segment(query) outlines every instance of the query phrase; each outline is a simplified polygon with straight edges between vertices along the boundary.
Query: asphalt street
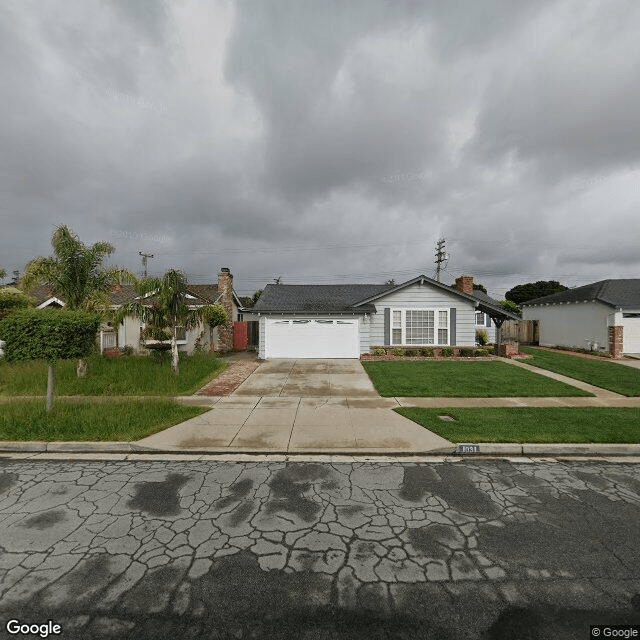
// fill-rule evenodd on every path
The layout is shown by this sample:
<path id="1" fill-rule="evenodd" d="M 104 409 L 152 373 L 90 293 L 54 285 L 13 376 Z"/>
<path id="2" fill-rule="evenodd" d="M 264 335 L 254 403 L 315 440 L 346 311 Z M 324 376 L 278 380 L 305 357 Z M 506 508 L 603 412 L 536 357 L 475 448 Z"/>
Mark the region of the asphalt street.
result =
<path id="1" fill-rule="evenodd" d="M 450 639 L 590 638 L 590 624 L 640 624 L 640 465 L 577 461 L 473 461 L 430 463 L 240 463 L 209 461 L 38 461 L 1 459 L 0 464 L 0 637 L 31 637 L 10 633 L 6 623 L 60 625 L 62 638 L 434 638 Z"/>

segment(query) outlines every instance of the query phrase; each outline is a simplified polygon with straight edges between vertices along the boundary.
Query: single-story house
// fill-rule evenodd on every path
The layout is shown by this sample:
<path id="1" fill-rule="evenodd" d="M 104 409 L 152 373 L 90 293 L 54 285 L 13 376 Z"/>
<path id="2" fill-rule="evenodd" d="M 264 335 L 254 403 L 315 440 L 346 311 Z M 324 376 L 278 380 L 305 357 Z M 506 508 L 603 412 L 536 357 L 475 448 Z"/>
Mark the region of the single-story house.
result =
<path id="1" fill-rule="evenodd" d="M 487 296 L 479 297 L 473 289 L 473 277 L 467 276 L 458 277 L 454 286 L 449 286 L 425 276 L 421 275 L 401 284 L 302 285 L 268 284 L 253 308 L 244 310 L 242 319 L 259 321 L 259 337 L 258 354 L 260 358 L 356 358 L 376 347 L 475 346 L 478 313 L 483 313 L 482 328 L 486 328 L 486 315 L 499 327 L 505 319 L 518 319 L 515 315 L 499 306 Z"/>
<path id="2" fill-rule="evenodd" d="M 233 288 L 233 276 L 228 268 L 221 268 L 216 284 L 188 284 L 187 289 L 188 306 L 192 309 L 207 305 L 220 304 L 224 307 L 230 320 L 226 325 L 211 330 L 202 324 L 193 329 L 180 331 L 177 342 L 179 351 L 192 353 L 198 343 L 206 350 L 219 350 L 226 351 L 234 349 L 234 323 L 238 321 L 241 304 Z M 118 348 L 129 346 L 137 353 L 143 352 L 145 343 L 141 336 L 145 324 L 136 316 L 127 316 L 122 324 L 116 327 L 107 322 L 102 326 L 99 337 L 100 350 Z M 40 285 L 32 290 L 30 294 L 38 308 L 62 308 L 65 304 L 64 300 L 54 297 L 46 285 Z M 132 285 L 117 285 L 108 296 L 112 308 L 115 309 L 127 303 L 141 301 Z"/>
<path id="3" fill-rule="evenodd" d="M 640 353 L 640 279 L 608 279 L 528 301 L 522 304 L 524 320 L 537 320 L 539 327 L 539 344 L 543 346 L 560 346 L 585 348 L 597 351 L 609 352 L 612 357 L 618 358 L 624 353 Z"/>

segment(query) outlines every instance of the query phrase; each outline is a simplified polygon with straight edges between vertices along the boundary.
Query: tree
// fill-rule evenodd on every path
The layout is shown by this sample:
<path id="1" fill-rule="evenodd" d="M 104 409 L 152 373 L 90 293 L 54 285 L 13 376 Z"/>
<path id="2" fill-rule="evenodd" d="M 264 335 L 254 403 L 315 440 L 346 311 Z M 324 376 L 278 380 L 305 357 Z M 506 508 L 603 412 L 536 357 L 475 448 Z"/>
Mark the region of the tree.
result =
<path id="1" fill-rule="evenodd" d="M 19 362 L 33 360 L 46 360 L 48 367 L 47 398 L 47 412 L 52 411 L 55 379 L 55 364 L 57 360 L 86 357 L 95 346 L 97 333 L 100 325 L 100 315 L 80 311 L 70 311 L 28 309 L 15 312 L 0 321 L 0 338 L 6 342 L 4 352 L 7 362 Z"/>
<path id="2" fill-rule="evenodd" d="M 34 306 L 32 300 L 23 292 L 16 288 L 10 287 L 5 287 L 0 290 L 0 320 L 7 316 L 12 312 L 27 308 Z"/>
<path id="3" fill-rule="evenodd" d="M 505 298 L 519 305 L 527 301 L 550 295 L 554 293 L 567 290 L 569 288 L 556 281 L 536 281 L 538 282 L 518 285 L 506 292 Z"/>
<path id="4" fill-rule="evenodd" d="M 520 316 L 521 312 L 517 304 L 510 300 L 504 300 L 499 302 L 499 305 L 503 308 L 516 314 Z"/>
<path id="5" fill-rule="evenodd" d="M 254 292 L 253 296 L 245 296 L 240 298 L 240 301 L 244 307 L 253 307 L 257 302 L 261 295 L 263 290 L 259 289 Z"/>
<path id="6" fill-rule="evenodd" d="M 473 285 L 473 289 L 475 290 L 479 290 L 486 294 L 487 294 L 487 290 L 483 285 L 478 283 L 474 283 Z"/>
<path id="7" fill-rule="evenodd" d="M 174 373 L 179 373 L 179 362 L 177 346 L 177 333 L 179 328 L 190 329 L 196 327 L 206 315 L 213 322 L 221 316 L 215 311 L 210 312 L 204 311 L 209 307 L 189 309 L 187 299 L 187 285 L 185 276 L 180 270 L 168 270 L 162 279 L 152 278 L 147 278 L 137 283 L 135 287 L 140 300 L 147 299 L 147 304 L 140 302 L 129 303 L 122 306 L 115 315 L 115 325 L 120 324 L 127 315 L 135 315 L 147 324 L 146 337 L 162 341 L 171 339 L 171 368 Z M 227 318 L 225 313 L 222 325 L 226 322 Z M 215 307 L 220 305 L 211 305 Z"/>
<path id="8" fill-rule="evenodd" d="M 0 268 L 0 280 L 4 279 L 6 276 L 6 272 L 5 270 Z"/>
<path id="9" fill-rule="evenodd" d="M 51 241 L 54 253 L 52 257 L 38 257 L 28 263 L 20 283 L 21 288 L 27 293 L 38 284 L 43 284 L 49 287 L 53 295 L 65 301 L 65 310 L 101 311 L 105 313 L 109 306 L 107 294 L 118 284 L 137 281 L 135 275 L 127 270 L 116 267 L 104 268 L 103 261 L 115 251 L 115 247 L 108 242 L 98 242 L 88 247 L 65 225 L 59 225 L 53 233 Z M 77 369 L 78 377 L 86 375 L 86 362 L 80 358 Z"/>

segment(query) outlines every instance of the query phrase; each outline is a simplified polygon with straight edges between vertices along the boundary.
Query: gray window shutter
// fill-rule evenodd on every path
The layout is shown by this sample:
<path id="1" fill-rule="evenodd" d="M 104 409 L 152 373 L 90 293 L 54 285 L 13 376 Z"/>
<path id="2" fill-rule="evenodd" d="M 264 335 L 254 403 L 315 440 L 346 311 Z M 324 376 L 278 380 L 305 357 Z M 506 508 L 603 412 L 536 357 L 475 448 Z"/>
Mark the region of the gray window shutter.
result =
<path id="1" fill-rule="evenodd" d="M 391 335 L 390 326 L 390 308 L 384 308 L 384 345 L 387 346 L 392 344 L 390 339 Z"/>
<path id="2" fill-rule="evenodd" d="M 489 315 L 487 314 L 485 314 L 486 322 L 486 327 L 491 327 L 491 319 Z"/>
<path id="3" fill-rule="evenodd" d="M 456 307 L 449 309 L 450 329 L 449 333 L 450 340 L 449 344 L 452 346 L 456 346 Z"/>

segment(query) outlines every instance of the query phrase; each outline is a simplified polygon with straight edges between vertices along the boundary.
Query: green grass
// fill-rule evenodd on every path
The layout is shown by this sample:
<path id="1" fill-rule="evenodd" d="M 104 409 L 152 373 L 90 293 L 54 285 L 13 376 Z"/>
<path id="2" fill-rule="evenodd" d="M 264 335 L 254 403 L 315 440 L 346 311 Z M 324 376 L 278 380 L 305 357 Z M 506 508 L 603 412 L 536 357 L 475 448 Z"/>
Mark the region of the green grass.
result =
<path id="1" fill-rule="evenodd" d="M 204 355 L 181 356 L 178 376 L 172 373 L 168 363 L 157 364 L 151 356 L 137 356 L 114 358 L 95 356 L 88 360 L 88 372 L 86 378 L 78 378 L 76 374 L 77 360 L 59 361 L 55 368 L 56 377 L 55 396 L 74 395 L 143 395 L 164 396 L 191 395 L 229 366 L 214 356 Z M 0 395 L 20 396 L 29 395 L 46 395 L 47 367 L 41 360 L 27 363 L 13 363 L 0 362 Z"/>
<path id="2" fill-rule="evenodd" d="M 562 374 L 584 382 L 628 396 L 640 396 L 640 370 L 604 360 L 597 360 L 524 347 L 519 350 L 534 357 L 525 361 L 528 364 Z"/>
<path id="3" fill-rule="evenodd" d="M 430 409 L 402 407 L 397 412 L 452 442 L 567 443 L 640 443 L 640 408 L 492 408 Z M 441 420 L 437 415 L 448 415 L 456 420 L 451 422 Z"/>
<path id="4" fill-rule="evenodd" d="M 380 395 L 390 397 L 500 397 L 527 396 L 543 397 L 548 396 L 587 396 L 594 395 L 576 388 L 529 371 L 501 362 L 404 362 L 364 361 L 363 365 Z"/>
<path id="5" fill-rule="evenodd" d="M 0 404 L 0 440 L 19 441 L 29 440 L 44 441 L 127 441 L 138 440 L 196 416 L 208 410 L 204 407 L 182 406 L 171 400 L 118 401 L 98 403 L 80 403 L 76 401 L 57 400 L 52 411 L 47 415 L 44 400 L 12 400 Z"/>

